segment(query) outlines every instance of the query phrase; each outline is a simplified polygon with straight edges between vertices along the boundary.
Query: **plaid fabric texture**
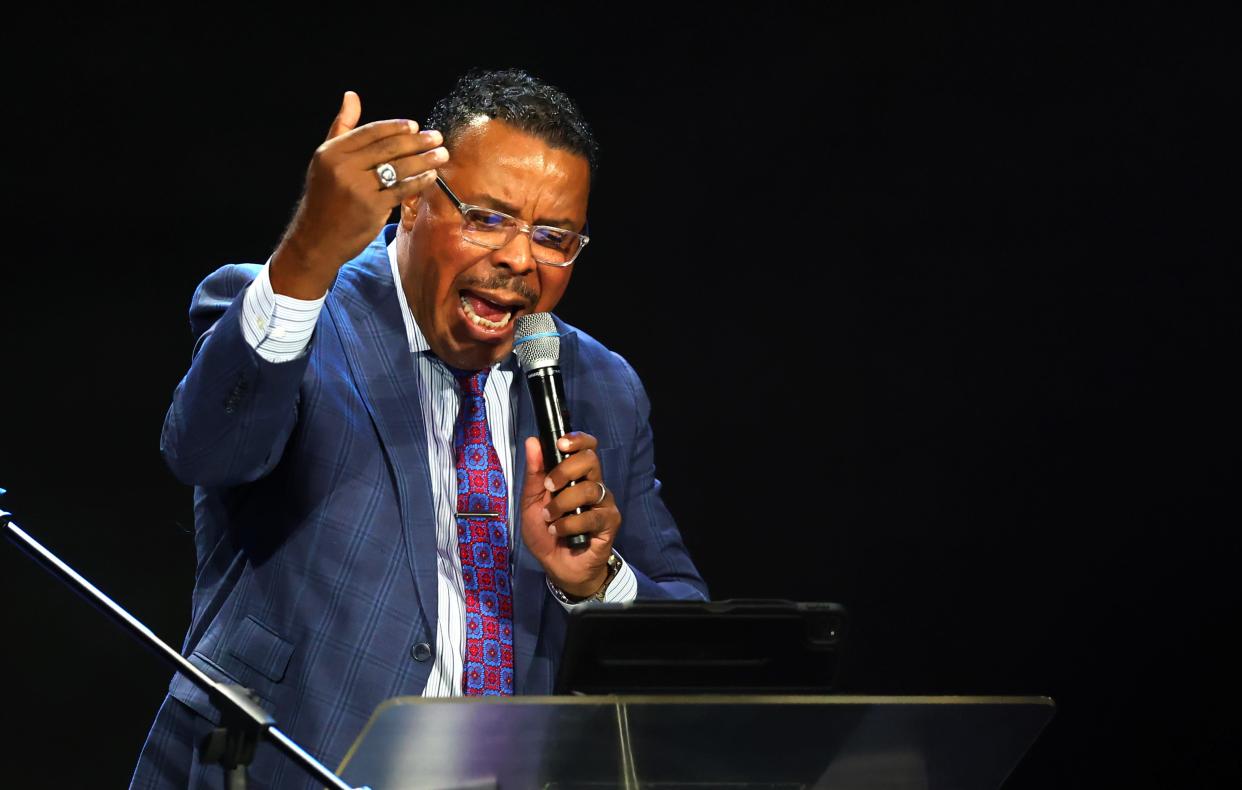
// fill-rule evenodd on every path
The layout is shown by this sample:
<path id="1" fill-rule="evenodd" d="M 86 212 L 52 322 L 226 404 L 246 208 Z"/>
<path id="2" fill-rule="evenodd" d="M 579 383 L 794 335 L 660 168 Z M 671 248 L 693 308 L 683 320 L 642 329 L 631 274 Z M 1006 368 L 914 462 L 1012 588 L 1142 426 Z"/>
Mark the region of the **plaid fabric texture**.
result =
<path id="1" fill-rule="evenodd" d="M 182 652 L 212 677 L 252 688 L 288 735 L 330 767 L 337 767 L 377 706 L 389 697 L 422 693 L 438 649 L 436 515 L 429 485 L 428 441 L 419 404 L 419 387 L 387 252 L 397 228 L 390 226 L 360 257 L 342 268 L 320 314 L 307 355 L 285 363 L 268 363 L 253 352 L 242 331 L 242 293 L 259 271 L 259 266 L 227 266 L 206 279 L 195 294 L 190 315 L 196 355 L 173 398 L 161 438 L 162 457 L 179 480 L 194 485 L 197 560 L 192 619 Z M 636 572 L 640 598 L 705 598 L 705 588 L 659 495 L 646 396 L 632 368 L 584 332 L 560 324 L 567 400 L 580 428 L 598 437 L 605 480 L 626 520 L 616 546 Z M 564 640 L 566 613 L 547 591 L 545 572 L 518 539 L 501 567 L 512 567 L 512 689 L 515 694 L 551 693 Z M 134 787 L 194 787 L 202 777 L 218 784 L 223 775 L 198 765 L 193 752 L 199 718 L 216 715 L 205 695 L 179 677 L 154 725 L 135 777 Z M 317 786 L 270 745 L 262 745 L 252 767 L 252 787 L 311 788 Z M 514 387 L 513 406 L 518 440 L 537 432 L 529 399 Z M 524 453 L 516 451 L 512 481 L 525 476 Z"/>

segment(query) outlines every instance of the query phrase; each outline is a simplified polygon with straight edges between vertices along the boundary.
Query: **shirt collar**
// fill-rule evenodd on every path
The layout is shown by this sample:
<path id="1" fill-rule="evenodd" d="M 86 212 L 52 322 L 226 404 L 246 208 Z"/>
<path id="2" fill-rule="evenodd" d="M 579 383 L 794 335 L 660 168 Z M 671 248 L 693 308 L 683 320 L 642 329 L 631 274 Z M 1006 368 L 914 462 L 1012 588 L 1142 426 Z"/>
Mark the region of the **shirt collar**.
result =
<path id="1" fill-rule="evenodd" d="M 395 235 L 393 241 L 386 246 L 391 270 L 399 301 L 407 335 L 410 351 L 414 353 L 430 352 L 430 348 L 424 335 L 414 319 L 408 304 L 402 283 L 397 258 L 396 248 L 397 240 Z"/>

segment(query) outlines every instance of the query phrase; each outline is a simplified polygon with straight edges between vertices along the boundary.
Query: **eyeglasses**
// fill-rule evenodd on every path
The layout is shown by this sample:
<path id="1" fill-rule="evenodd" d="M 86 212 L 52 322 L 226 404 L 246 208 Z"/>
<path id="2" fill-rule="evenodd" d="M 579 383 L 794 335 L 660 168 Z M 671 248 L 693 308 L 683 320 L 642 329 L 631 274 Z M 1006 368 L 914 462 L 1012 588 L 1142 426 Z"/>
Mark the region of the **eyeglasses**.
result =
<path id="1" fill-rule="evenodd" d="M 499 249 L 507 245 L 519 231 L 530 235 L 533 257 L 540 263 L 563 268 L 572 264 L 589 241 L 588 236 L 557 227 L 542 225 L 531 225 L 507 214 L 480 206 L 463 203 L 440 177 L 435 181 L 463 216 L 462 239 L 477 245 L 492 249 Z"/>

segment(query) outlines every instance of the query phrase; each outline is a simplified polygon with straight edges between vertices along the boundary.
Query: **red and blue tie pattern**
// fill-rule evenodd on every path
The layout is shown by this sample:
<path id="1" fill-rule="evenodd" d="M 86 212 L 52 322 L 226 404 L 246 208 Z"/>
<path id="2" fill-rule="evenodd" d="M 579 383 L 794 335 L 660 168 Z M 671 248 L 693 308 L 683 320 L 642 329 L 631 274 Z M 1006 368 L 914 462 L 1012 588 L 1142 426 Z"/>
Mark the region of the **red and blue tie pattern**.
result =
<path id="1" fill-rule="evenodd" d="M 458 516 L 456 520 L 459 552 L 466 602 L 466 651 L 462 682 L 464 695 L 513 695 L 512 600 L 509 572 L 508 495 L 506 480 L 491 438 L 487 420 L 484 389 L 489 370 L 476 371 L 453 371 L 461 392 L 461 406 L 454 430 L 454 444 L 457 480 L 456 513 L 495 514 L 486 518 Z"/>

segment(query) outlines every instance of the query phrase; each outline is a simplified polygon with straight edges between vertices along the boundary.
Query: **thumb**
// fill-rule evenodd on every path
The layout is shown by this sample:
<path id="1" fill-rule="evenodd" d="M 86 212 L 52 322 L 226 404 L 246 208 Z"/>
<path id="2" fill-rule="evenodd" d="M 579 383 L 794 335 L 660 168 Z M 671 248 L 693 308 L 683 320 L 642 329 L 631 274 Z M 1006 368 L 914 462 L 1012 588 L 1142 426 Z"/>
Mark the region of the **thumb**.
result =
<path id="1" fill-rule="evenodd" d="M 529 437 L 525 439 L 526 468 L 522 491 L 522 506 L 526 508 L 542 498 L 546 491 L 544 484 L 545 476 L 542 449 L 539 440 L 534 437 Z"/>
<path id="2" fill-rule="evenodd" d="M 361 114 L 361 107 L 360 98 L 355 91 L 346 91 L 343 97 L 341 107 L 330 128 L 327 139 L 330 140 L 354 129 L 359 121 Z"/>

